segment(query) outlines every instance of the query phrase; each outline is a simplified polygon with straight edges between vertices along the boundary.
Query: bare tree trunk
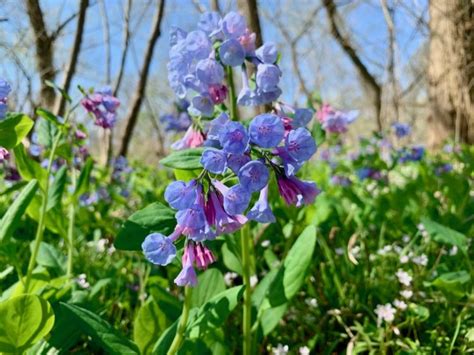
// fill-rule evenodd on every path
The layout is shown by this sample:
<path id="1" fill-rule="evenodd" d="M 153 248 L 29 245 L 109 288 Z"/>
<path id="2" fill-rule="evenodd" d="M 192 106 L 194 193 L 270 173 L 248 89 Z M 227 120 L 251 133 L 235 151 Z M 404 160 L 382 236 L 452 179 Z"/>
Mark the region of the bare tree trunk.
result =
<path id="1" fill-rule="evenodd" d="M 161 23 L 163 17 L 164 11 L 165 0 L 160 0 L 154 20 L 151 35 L 148 41 L 143 63 L 140 73 L 138 84 L 132 99 L 128 113 L 126 117 L 126 125 L 119 152 L 120 155 L 125 156 L 127 155 L 128 150 L 133 131 L 137 121 L 138 116 L 145 92 L 151 61 L 156 43 L 161 33 L 160 31 Z"/>
<path id="2" fill-rule="evenodd" d="M 337 13 L 337 9 L 333 0 L 323 0 L 323 4 L 327 11 L 328 18 L 330 25 L 332 34 L 343 50 L 348 56 L 356 68 L 362 80 L 364 85 L 370 89 L 373 95 L 373 104 L 375 109 L 376 119 L 378 131 L 382 131 L 383 127 L 381 114 L 382 96 L 382 90 L 376 79 L 368 70 L 358 55 L 356 50 L 349 38 L 343 35 L 339 28 L 338 21 L 341 21 Z"/>
<path id="3" fill-rule="evenodd" d="M 474 3 L 470 0 L 431 0 L 430 5 L 430 49 L 428 74 L 429 78 L 429 92 L 431 111 L 430 117 L 428 118 L 430 130 L 428 141 L 430 146 L 438 146 L 446 136 L 452 135 L 457 142 L 474 143 L 474 137 Z"/>
<path id="4" fill-rule="evenodd" d="M 248 22 L 248 26 L 250 30 L 256 34 L 256 46 L 257 48 L 261 46 L 263 42 L 260 22 L 257 3 L 257 0 L 238 0 L 237 2 L 238 8 L 242 11 Z"/>
<path id="5" fill-rule="evenodd" d="M 66 66 L 64 78 L 61 87 L 67 92 L 69 91 L 71 82 L 76 70 L 78 60 L 81 48 L 87 9 L 89 5 L 89 0 L 80 0 L 79 5 L 79 13 L 77 23 L 77 27 L 68 65 Z M 66 99 L 61 95 L 59 95 L 56 102 L 55 110 L 56 114 L 61 116 L 64 114 Z"/>
<path id="6" fill-rule="evenodd" d="M 25 0 L 26 8 L 30 23 L 34 31 L 36 52 L 36 60 L 41 82 L 40 97 L 41 104 L 51 109 L 53 107 L 55 99 L 55 94 L 54 89 L 46 85 L 45 81 L 54 81 L 55 77 L 54 58 L 54 37 L 48 34 L 45 22 L 44 23 L 43 13 L 38 0 Z"/>

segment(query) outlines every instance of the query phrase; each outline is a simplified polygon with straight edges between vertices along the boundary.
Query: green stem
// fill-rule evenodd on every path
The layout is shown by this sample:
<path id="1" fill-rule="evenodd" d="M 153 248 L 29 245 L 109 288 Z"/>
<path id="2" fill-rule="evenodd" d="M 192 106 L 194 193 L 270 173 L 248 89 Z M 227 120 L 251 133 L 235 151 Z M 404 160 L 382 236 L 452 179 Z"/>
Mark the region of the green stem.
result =
<path id="1" fill-rule="evenodd" d="M 76 198 L 73 198 L 70 203 L 69 208 L 69 217 L 68 236 L 67 241 L 68 239 L 68 248 L 67 271 L 67 275 L 69 279 L 72 276 L 73 262 L 73 244 L 74 236 L 75 214 L 75 208 Z M 72 166 L 72 170 L 71 174 L 72 184 L 73 190 L 75 190 L 76 182 L 76 172 L 74 166 Z"/>
<path id="2" fill-rule="evenodd" d="M 252 290 L 250 282 L 251 273 L 250 266 L 251 245 L 253 246 L 250 234 L 249 224 L 245 224 L 241 230 L 241 240 L 242 258 L 242 262 L 243 280 L 245 287 L 243 310 L 243 355 L 251 355 L 251 346 L 252 342 L 251 335 L 251 302 Z"/>
<path id="3" fill-rule="evenodd" d="M 239 120 L 239 115 L 237 107 L 237 101 L 236 90 L 233 78 L 233 72 L 232 67 L 228 66 L 226 66 L 227 77 L 229 90 L 230 110 L 230 115 L 232 120 Z"/>
<path id="4" fill-rule="evenodd" d="M 183 341 L 189 314 L 191 299 L 192 292 L 192 288 L 188 286 L 185 287 L 185 292 L 184 297 L 185 295 L 183 306 L 182 313 L 180 317 L 176 333 L 172 343 L 166 355 L 173 355 L 177 353 L 181 347 Z"/>
<path id="5" fill-rule="evenodd" d="M 47 210 L 49 187 L 49 182 L 51 174 L 52 166 L 56 151 L 57 148 L 62 135 L 61 130 L 59 130 L 55 138 L 50 152 L 48 165 L 47 168 L 46 180 L 38 224 L 37 232 L 36 234 L 33 251 L 29 260 L 25 284 L 24 289 L 24 293 L 28 293 L 31 281 L 32 274 L 36 264 L 36 261 L 40 246 L 43 239 L 45 223 L 45 219 Z"/>

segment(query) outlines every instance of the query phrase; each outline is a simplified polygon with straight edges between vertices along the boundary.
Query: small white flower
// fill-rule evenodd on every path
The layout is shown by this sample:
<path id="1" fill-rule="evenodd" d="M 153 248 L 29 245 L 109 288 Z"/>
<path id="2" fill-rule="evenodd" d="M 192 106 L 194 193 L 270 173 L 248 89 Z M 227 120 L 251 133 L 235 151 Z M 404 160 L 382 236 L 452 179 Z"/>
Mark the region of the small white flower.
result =
<path id="1" fill-rule="evenodd" d="M 256 286 L 258 282 L 258 277 L 255 275 L 254 275 L 250 277 L 250 284 L 252 288 Z"/>
<path id="2" fill-rule="evenodd" d="M 402 239 L 404 243 L 408 243 L 410 240 L 410 236 L 408 235 L 404 235 Z"/>
<path id="3" fill-rule="evenodd" d="M 288 345 L 277 344 L 279 346 L 272 348 L 272 354 L 277 355 L 287 355 L 289 350 L 289 349 Z"/>
<path id="4" fill-rule="evenodd" d="M 380 325 L 382 321 L 386 321 L 384 322 L 390 323 L 394 320 L 395 316 L 396 310 L 390 303 L 388 303 L 384 305 L 377 305 L 375 312 L 377 316 L 378 320 L 378 325 Z"/>
<path id="5" fill-rule="evenodd" d="M 261 242 L 262 247 L 266 248 L 266 247 L 270 246 L 270 242 L 269 240 L 265 240 Z"/>
<path id="6" fill-rule="evenodd" d="M 397 277 L 400 283 L 406 286 L 410 286 L 411 284 L 412 278 L 408 273 L 401 269 L 399 269 L 396 274 Z"/>
<path id="7" fill-rule="evenodd" d="M 306 304 L 307 304 L 312 307 L 316 308 L 318 306 L 318 302 L 316 298 L 305 299 Z"/>
<path id="8" fill-rule="evenodd" d="M 310 349 L 306 346 L 302 346 L 304 347 L 300 347 L 299 350 L 299 354 L 302 355 L 309 355 L 310 353 Z"/>
<path id="9" fill-rule="evenodd" d="M 336 254 L 339 255 L 343 255 L 344 253 L 344 249 L 342 248 L 336 248 L 335 251 Z"/>
<path id="10" fill-rule="evenodd" d="M 417 256 L 412 258 L 412 262 L 418 265 L 425 266 L 428 264 L 428 257 L 424 254 L 419 255 L 421 256 Z"/>
<path id="11" fill-rule="evenodd" d="M 402 248 L 400 246 L 396 245 L 393 247 L 393 250 L 398 254 L 400 254 L 402 250 Z"/>
<path id="12" fill-rule="evenodd" d="M 414 291 L 406 289 L 408 290 L 404 290 L 400 291 L 400 295 L 404 298 L 407 299 L 409 299 L 413 296 L 413 292 Z"/>
<path id="13" fill-rule="evenodd" d="M 409 257 L 406 255 L 401 255 L 399 259 L 400 261 L 400 263 L 404 264 L 408 262 L 409 261 Z"/>
<path id="14" fill-rule="evenodd" d="M 407 304 L 402 300 L 395 299 L 393 303 L 395 307 L 401 310 L 406 310 L 407 306 Z"/>
<path id="15" fill-rule="evenodd" d="M 227 272 L 224 276 L 224 280 L 226 285 L 229 286 L 233 284 L 233 280 L 238 277 L 238 274 L 234 272 Z"/>
<path id="16" fill-rule="evenodd" d="M 449 255 L 452 256 L 453 256 L 457 255 L 458 251 L 458 247 L 457 246 L 453 246 L 449 251 Z"/>
<path id="17" fill-rule="evenodd" d="M 86 274 L 80 274 L 75 280 L 76 282 L 81 288 L 86 289 L 90 288 L 90 284 L 87 281 L 87 279 Z"/>
<path id="18" fill-rule="evenodd" d="M 96 248 L 97 252 L 101 253 L 105 252 L 107 246 L 109 242 L 108 239 L 102 238 L 97 241 L 97 246 Z"/>
<path id="19" fill-rule="evenodd" d="M 421 232 L 425 230 L 425 228 L 423 224 L 421 223 L 420 222 L 417 226 L 417 229 Z"/>

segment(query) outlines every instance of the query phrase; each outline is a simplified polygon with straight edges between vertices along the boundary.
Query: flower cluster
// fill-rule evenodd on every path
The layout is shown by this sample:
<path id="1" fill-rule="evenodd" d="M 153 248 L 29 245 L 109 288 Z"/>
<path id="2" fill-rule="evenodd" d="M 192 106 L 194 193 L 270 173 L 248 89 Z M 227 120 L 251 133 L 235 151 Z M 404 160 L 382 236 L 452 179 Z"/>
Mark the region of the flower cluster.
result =
<path id="1" fill-rule="evenodd" d="M 96 125 L 101 127 L 105 129 L 111 128 L 114 126 L 116 119 L 116 112 L 120 104 L 120 102 L 117 98 L 113 96 L 111 88 L 106 87 L 98 91 L 95 91 L 92 95 L 88 95 L 80 102 L 86 111 L 94 116 Z"/>
<path id="2" fill-rule="evenodd" d="M 397 123 L 399 122 L 392 124 L 392 127 L 397 138 L 402 138 L 409 135 L 411 132 L 411 128 L 409 124 L 403 123 Z"/>
<path id="3" fill-rule="evenodd" d="M 165 125 L 165 131 L 168 132 L 172 131 L 176 132 L 180 132 L 185 131 L 191 126 L 192 120 L 190 116 L 187 111 L 189 105 L 189 101 L 183 99 L 176 102 L 177 113 L 171 113 L 160 116 L 160 122 Z"/>
<path id="4" fill-rule="evenodd" d="M 7 111 L 7 98 L 11 90 L 11 87 L 8 82 L 1 78 L 0 79 L 0 120 L 4 119 Z M 9 159 L 10 155 L 10 153 L 5 148 L 1 147 L 0 148 L 0 163 L 4 161 Z"/>
<path id="5" fill-rule="evenodd" d="M 179 28 L 173 27 L 170 38 L 170 60 L 168 64 L 168 77 L 170 85 L 178 97 L 185 98 L 188 94 L 192 95 L 189 112 L 196 116 L 212 117 L 216 105 L 223 103 L 228 97 L 228 88 L 224 82 L 225 76 L 225 68 L 241 67 L 242 73 L 242 89 L 238 97 L 238 104 L 248 106 L 258 105 L 274 101 L 282 94 L 278 86 L 281 72 L 277 64 L 278 54 L 274 43 L 266 43 L 256 50 L 255 45 L 255 34 L 248 29 L 245 18 L 236 12 L 230 12 L 223 18 L 215 12 L 202 14 L 197 26 L 199 28 L 189 33 Z M 247 72 L 247 64 L 255 66 L 255 87 L 251 89 Z"/>
<path id="6" fill-rule="evenodd" d="M 316 114 L 316 115 L 322 126 L 325 131 L 331 133 L 341 134 L 346 132 L 349 124 L 353 123 L 359 114 L 357 110 L 347 111 L 343 111 L 337 110 L 328 104 L 323 104 L 319 109 Z"/>
<path id="7" fill-rule="evenodd" d="M 422 146 L 414 146 L 410 148 L 403 148 L 398 152 L 399 156 L 399 160 L 402 164 L 403 163 L 410 161 L 416 162 L 422 160 L 423 157 L 425 153 L 425 148 Z"/>

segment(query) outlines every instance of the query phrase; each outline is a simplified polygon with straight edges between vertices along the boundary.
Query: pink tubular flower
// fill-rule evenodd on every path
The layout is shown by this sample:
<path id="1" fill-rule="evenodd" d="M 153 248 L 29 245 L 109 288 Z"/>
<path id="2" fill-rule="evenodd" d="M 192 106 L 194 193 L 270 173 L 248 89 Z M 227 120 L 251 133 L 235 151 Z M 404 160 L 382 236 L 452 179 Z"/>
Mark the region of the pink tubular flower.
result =
<path id="1" fill-rule="evenodd" d="M 348 125 L 352 123 L 356 119 L 358 115 L 358 111 L 340 111 L 335 109 L 328 104 L 323 104 L 319 110 L 317 111 L 316 115 L 322 126 L 325 131 L 332 133 L 346 133 Z"/>
<path id="2" fill-rule="evenodd" d="M 208 265 L 212 264 L 215 260 L 215 258 L 212 252 L 206 247 L 202 244 L 198 243 L 195 246 L 196 266 L 200 269 L 207 269 Z"/>
<path id="3" fill-rule="evenodd" d="M 4 161 L 9 159 L 10 155 L 9 151 L 2 147 L 0 147 L 0 163 L 2 163 Z"/>
<path id="4" fill-rule="evenodd" d="M 213 84 L 209 86 L 209 94 L 213 103 L 215 104 L 219 104 L 225 101 L 226 100 L 228 91 L 226 86 L 225 85 L 217 84 Z"/>
<path id="5" fill-rule="evenodd" d="M 245 51 L 245 54 L 247 57 L 255 54 L 256 44 L 255 46 L 256 34 L 252 32 L 247 28 L 242 36 L 239 37 L 239 41 Z"/>
<path id="6" fill-rule="evenodd" d="M 182 259 L 182 263 L 183 267 L 181 271 L 175 279 L 174 282 L 179 286 L 196 286 L 197 282 L 197 277 L 193 265 L 195 261 L 195 256 L 194 247 L 192 241 L 186 245 Z"/>
<path id="7" fill-rule="evenodd" d="M 204 135 L 200 130 L 196 130 L 193 126 L 190 126 L 183 137 L 179 140 L 172 144 L 171 147 L 176 150 L 181 150 L 189 148 L 194 148 L 199 147 L 203 145 L 205 139 Z"/>
<path id="8" fill-rule="evenodd" d="M 94 93 L 94 94 L 86 96 L 81 102 L 81 104 L 85 109 L 88 112 L 94 115 L 95 119 L 95 124 L 101 127 L 106 128 L 112 128 L 115 123 L 116 119 L 116 111 L 120 105 L 120 101 L 112 95 L 112 92 L 110 88 L 105 88 Z"/>
<path id="9" fill-rule="evenodd" d="M 303 204 L 309 205 L 313 203 L 316 197 L 320 192 L 315 183 L 313 182 L 299 180 L 299 179 L 293 176 L 287 177 L 284 175 L 279 175 L 277 178 L 278 187 L 280 194 L 288 205 L 294 205 L 299 208 Z"/>

